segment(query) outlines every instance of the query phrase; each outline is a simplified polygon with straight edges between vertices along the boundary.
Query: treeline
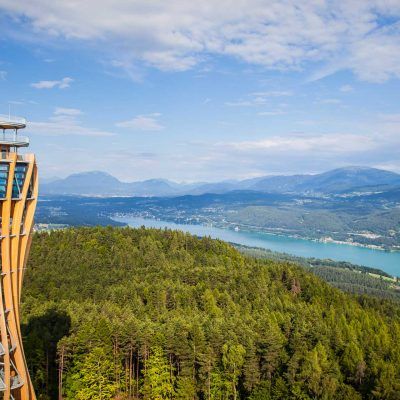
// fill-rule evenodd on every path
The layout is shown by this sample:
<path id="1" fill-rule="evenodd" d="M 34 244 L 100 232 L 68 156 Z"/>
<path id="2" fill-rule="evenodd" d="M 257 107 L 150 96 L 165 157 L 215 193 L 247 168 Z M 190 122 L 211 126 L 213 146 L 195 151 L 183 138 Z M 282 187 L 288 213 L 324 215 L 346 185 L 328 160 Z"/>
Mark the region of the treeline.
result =
<path id="1" fill-rule="evenodd" d="M 287 262 L 299 264 L 333 286 L 350 293 L 358 295 L 367 295 L 385 299 L 395 300 L 400 301 L 400 283 L 398 279 L 379 269 L 357 265 L 344 261 L 336 261 L 328 259 L 304 258 L 284 253 L 274 252 L 270 250 L 234 244 L 234 247 L 244 254 L 252 257 L 280 262 Z"/>
<path id="2" fill-rule="evenodd" d="M 389 299 L 400 300 L 400 286 L 394 284 L 386 280 L 382 277 L 375 277 L 366 273 L 332 267 L 320 266 L 311 268 L 311 272 L 322 278 L 323 280 L 340 289 L 354 294 L 365 295 L 369 295 Z"/>
<path id="3" fill-rule="evenodd" d="M 377 268 L 358 265 L 345 261 L 338 261 L 330 259 L 320 259 L 312 257 L 301 257 L 285 253 L 277 252 L 257 247 L 253 247 L 237 244 L 232 245 L 244 254 L 257 258 L 263 258 L 278 261 L 292 262 L 307 267 L 330 267 L 351 270 L 349 271 L 354 271 L 379 275 L 384 277 L 393 278 L 391 275 L 382 270 Z"/>
<path id="4" fill-rule="evenodd" d="M 351 271 L 360 272 L 368 274 L 374 274 L 379 275 L 383 277 L 393 278 L 394 277 L 380 269 L 376 268 L 357 265 L 344 261 L 338 261 L 322 259 L 308 258 L 309 261 L 313 267 L 332 267 L 342 269 L 346 269 Z"/>
<path id="5" fill-rule="evenodd" d="M 327 236 L 339 241 L 346 241 L 350 239 L 357 243 L 365 245 L 378 245 L 388 249 L 394 249 L 400 239 L 398 228 L 400 221 L 400 211 L 394 202 L 381 203 L 376 201 L 366 201 L 364 196 L 344 199 L 334 198 L 324 200 L 320 198 L 308 198 L 306 203 L 299 205 L 300 198 L 288 204 L 281 203 L 279 208 L 275 205 L 257 205 L 245 204 L 236 207 L 232 204 L 228 205 L 223 215 L 229 223 L 245 226 L 257 227 L 257 232 L 264 229 L 268 232 L 280 232 L 307 238 L 320 239 Z M 374 238 L 353 234 L 350 232 L 370 232 L 380 236 Z M 237 212 L 229 212 L 232 208 Z"/>
<path id="6" fill-rule="evenodd" d="M 35 234 L 23 292 L 24 342 L 28 362 L 39 399 L 57 399 L 60 391 L 64 399 L 88 400 L 127 399 L 190 399 L 209 400 L 248 399 L 254 400 L 283 399 L 400 399 L 400 308 L 397 304 L 362 297 L 358 299 L 331 287 L 303 269 L 290 264 L 246 257 L 226 243 L 208 238 L 199 239 L 182 232 L 108 227 L 104 228 L 80 228 Z"/>

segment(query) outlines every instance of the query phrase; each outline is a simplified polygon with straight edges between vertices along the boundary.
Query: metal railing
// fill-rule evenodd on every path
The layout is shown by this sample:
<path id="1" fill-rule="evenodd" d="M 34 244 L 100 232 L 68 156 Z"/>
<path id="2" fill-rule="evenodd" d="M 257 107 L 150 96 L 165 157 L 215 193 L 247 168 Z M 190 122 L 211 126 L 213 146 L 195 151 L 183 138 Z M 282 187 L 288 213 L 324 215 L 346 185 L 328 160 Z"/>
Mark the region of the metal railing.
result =
<path id="1" fill-rule="evenodd" d="M 8 115 L 2 114 L 0 114 L 0 125 L 2 121 L 3 122 L 13 124 L 11 123 L 26 125 L 26 118 Z"/>
<path id="2" fill-rule="evenodd" d="M 13 145 L 14 144 L 20 144 L 28 145 L 29 143 L 29 138 L 15 133 L 9 133 L 2 131 L 4 132 L 0 132 L 0 143 L 9 144 Z"/>

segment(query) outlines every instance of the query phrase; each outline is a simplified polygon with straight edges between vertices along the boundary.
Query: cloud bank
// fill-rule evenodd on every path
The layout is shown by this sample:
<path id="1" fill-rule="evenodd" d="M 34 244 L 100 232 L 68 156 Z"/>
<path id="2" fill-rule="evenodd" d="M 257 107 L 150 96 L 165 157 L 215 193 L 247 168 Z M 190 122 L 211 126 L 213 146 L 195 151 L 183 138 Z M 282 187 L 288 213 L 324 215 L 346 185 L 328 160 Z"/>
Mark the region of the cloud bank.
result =
<path id="1" fill-rule="evenodd" d="M 164 126 L 159 123 L 158 118 L 162 115 L 159 113 L 151 113 L 153 114 L 142 115 L 138 115 L 130 120 L 123 121 L 116 123 L 116 127 L 130 129 L 134 131 L 160 131 L 164 129 Z"/>
<path id="2" fill-rule="evenodd" d="M 60 80 L 43 80 L 38 82 L 32 83 L 31 82 L 31 87 L 35 88 L 36 89 L 50 89 L 57 88 L 62 89 L 69 88 L 71 83 L 73 82 L 73 79 L 69 77 L 65 77 Z"/>
<path id="3" fill-rule="evenodd" d="M 263 66 L 268 69 L 288 70 L 301 70 L 311 63 L 315 68 L 315 79 L 344 69 L 351 70 L 359 79 L 374 82 L 382 82 L 392 77 L 400 77 L 400 2 L 396 0 L 310 0 L 306 1 L 288 0 L 205 0 L 198 2 L 179 0 L 162 1 L 128 0 L 87 0 L 83 2 L 76 0 L 50 2 L 46 0 L 0 0 L 0 10 L 8 16 L 29 22 L 31 31 L 38 35 L 44 35 L 100 46 L 103 53 L 108 51 L 114 65 L 133 70 L 138 63 L 164 70 L 177 71 L 188 70 L 203 62 L 213 55 L 232 57 L 246 63 Z M 50 83 L 42 83 L 41 88 L 49 87 Z"/>
<path id="4" fill-rule="evenodd" d="M 100 137 L 114 136 L 115 134 L 111 132 L 94 128 L 84 126 L 78 117 L 83 114 L 81 110 L 72 108 L 56 107 L 51 117 L 46 121 L 29 121 L 29 132 L 41 136 L 77 136 Z"/>

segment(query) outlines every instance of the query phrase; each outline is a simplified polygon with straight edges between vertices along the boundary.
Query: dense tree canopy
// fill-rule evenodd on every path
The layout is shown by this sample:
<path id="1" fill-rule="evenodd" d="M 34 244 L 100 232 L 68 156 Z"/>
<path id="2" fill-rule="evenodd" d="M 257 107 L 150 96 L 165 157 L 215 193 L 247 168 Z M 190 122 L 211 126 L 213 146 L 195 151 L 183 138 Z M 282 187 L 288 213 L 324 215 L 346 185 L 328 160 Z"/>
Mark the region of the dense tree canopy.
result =
<path id="1" fill-rule="evenodd" d="M 108 227 L 104 228 L 77 228 L 35 235 L 26 277 L 23 300 L 24 336 L 26 352 L 34 383 L 40 399 L 56 399 L 58 391 L 62 391 L 64 399 L 96 400 L 117 399 L 211 399 L 215 400 L 242 399 L 400 399 L 400 307 L 387 301 L 351 296 L 331 287 L 312 274 L 295 265 L 246 257 L 224 242 L 207 238 L 200 239 L 181 232 Z"/>

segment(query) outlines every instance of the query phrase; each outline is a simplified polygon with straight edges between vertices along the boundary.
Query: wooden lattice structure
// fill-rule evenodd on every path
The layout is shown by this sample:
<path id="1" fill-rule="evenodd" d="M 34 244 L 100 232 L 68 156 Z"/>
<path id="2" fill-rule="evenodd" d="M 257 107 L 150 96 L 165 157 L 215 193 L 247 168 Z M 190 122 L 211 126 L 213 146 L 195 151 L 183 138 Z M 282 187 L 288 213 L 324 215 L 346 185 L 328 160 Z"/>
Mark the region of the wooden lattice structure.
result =
<path id="1" fill-rule="evenodd" d="M 21 292 L 25 269 L 31 241 L 34 217 L 38 194 L 38 179 L 36 162 L 34 154 L 18 154 L 19 147 L 28 147 L 29 140 L 18 135 L 18 130 L 25 127 L 25 120 L 0 117 L 0 193 L 1 215 L 0 249 L 1 253 L 0 308 L 0 395 L 5 400 L 29 400 L 36 399 L 25 359 L 20 328 L 20 306 Z"/>

